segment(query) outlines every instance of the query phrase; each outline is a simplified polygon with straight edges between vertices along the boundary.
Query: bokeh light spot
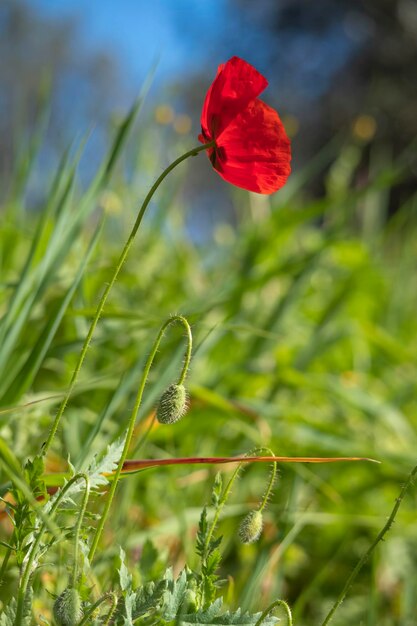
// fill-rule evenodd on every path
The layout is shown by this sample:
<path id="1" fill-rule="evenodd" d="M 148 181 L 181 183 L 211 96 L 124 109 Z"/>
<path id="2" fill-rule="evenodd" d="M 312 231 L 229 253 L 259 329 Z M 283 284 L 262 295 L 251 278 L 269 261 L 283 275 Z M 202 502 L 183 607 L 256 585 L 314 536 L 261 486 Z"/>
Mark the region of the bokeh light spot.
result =
<path id="1" fill-rule="evenodd" d="M 352 130 L 355 137 L 361 140 L 366 141 L 370 141 L 375 135 L 377 128 L 377 123 L 374 117 L 364 114 L 357 117 L 354 122 Z"/>
<path id="2" fill-rule="evenodd" d="M 175 115 L 174 111 L 171 106 L 165 104 L 157 106 L 154 113 L 156 122 L 162 125 L 166 125 L 170 124 L 174 121 Z"/>
<path id="3" fill-rule="evenodd" d="M 183 114 L 185 115 L 179 115 L 175 118 L 173 126 L 174 126 L 174 130 L 179 134 L 186 134 L 190 132 L 191 131 L 192 123 L 190 116 Z"/>

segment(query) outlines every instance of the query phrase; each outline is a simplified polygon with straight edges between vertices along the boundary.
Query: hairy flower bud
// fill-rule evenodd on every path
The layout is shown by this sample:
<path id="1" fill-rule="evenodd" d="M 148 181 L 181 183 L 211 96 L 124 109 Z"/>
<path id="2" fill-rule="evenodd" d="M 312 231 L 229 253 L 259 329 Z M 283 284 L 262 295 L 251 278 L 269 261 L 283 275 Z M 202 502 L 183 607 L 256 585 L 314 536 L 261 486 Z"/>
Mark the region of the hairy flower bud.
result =
<path id="1" fill-rule="evenodd" d="M 55 620 L 58 626 L 75 626 L 81 620 L 83 613 L 81 605 L 81 600 L 77 589 L 71 587 L 64 590 L 56 599 L 53 608 L 53 612 Z"/>
<path id="2" fill-rule="evenodd" d="M 259 538 L 261 534 L 263 526 L 263 519 L 261 511 L 257 510 L 252 510 L 254 511 L 250 511 L 242 521 L 239 528 L 239 535 L 241 542 L 247 544 L 256 542 Z"/>
<path id="3" fill-rule="evenodd" d="M 183 385 L 171 384 L 164 392 L 160 398 L 156 413 L 158 421 L 162 424 L 172 424 L 178 421 L 184 414 L 186 410 L 186 402 L 187 400 L 185 387 Z"/>

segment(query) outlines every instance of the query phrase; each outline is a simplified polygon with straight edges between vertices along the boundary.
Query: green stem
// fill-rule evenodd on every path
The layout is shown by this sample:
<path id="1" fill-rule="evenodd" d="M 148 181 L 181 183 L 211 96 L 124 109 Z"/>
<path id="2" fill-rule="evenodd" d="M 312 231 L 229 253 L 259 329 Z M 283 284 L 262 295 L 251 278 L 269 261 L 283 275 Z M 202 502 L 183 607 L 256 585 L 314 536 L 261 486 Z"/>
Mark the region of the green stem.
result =
<path id="1" fill-rule="evenodd" d="M 118 600 L 118 599 L 117 595 L 113 592 L 112 591 L 109 595 L 112 599 L 112 603 L 110 607 L 110 609 L 103 623 L 103 626 L 107 626 L 109 624 L 112 617 L 115 612 L 117 606 Z"/>
<path id="2" fill-rule="evenodd" d="M 34 562 L 41 539 L 46 528 L 47 524 L 44 522 L 41 526 L 35 539 L 31 546 L 28 556 L 26 566 L 20 582 L 18 593 L 16 612 L 15 626 L 21 626 L 23 622 L 23 617 L 24 603 L 28 585 L 33 568 Z M 78 473 L 71 478 L 62 489 L 53 503 L 47 516 L 52 517 L 55 513 L 65 494 L 75 481 L 81 479 L 85 480 L 87 487 L 89 484 L 89 477 L 84 473 Z"/>
<path id="3" fill-rule="evenodd" d="M 180 321 L 183 325 L 186 331 L 187 335 L 187 345 L 186 352 L 184 358 L 183 367 L 178 380 L 178 385 L 182 385 L 184 383 L 190 364 L 192 353 L 192 349 L 193 345 L 191 328 L 188 322 L 184 317 L 180 316 L 173 316 L 169 322 L 170 323 L 175 320 Z"/>
<path id="4" fill-rule="evenodd" d="M 110 620 L 113 615 L 117 605 L 118 599 L 116 593 L 110 592 L 98 599 L 87 611 L 77 626 L 83 626 L 88 623 L 88 621 L 94 612 L 102 603 L 111 599 L 111 603 L 110 610 L 103 623 L 103 626 L 109 624 Z"/>
<path id="5" fill-rule="evenodd" d="M 222 510 L 229 496 L 230 492 L 237 477 L 244 464 L 242 461 L 235 470 L 230 479 L 217 506 L 216 511 L 206 538 L 205 546 L 205 550 L 207 550 L 218 522 Z M 266 505 L 271 493 L 276 476 L 276 469 L 277 465 L 275 461 L 273 464 L 273 469 L 268 486 L 260 505 L 259 510 L 261 513 Z M 244 456 L 253 456 L 262 451 L 266 451 L 273 456 L 274 456 L 272 452 L 269 448 L 262 448 L 264 447 L 252 450 Z"/>
<path id="6" fill-rule="evenodd" d="M 208 149 L 214 146 L 216 142 L 211 142 L 194 148 L 178 158 L 169 166 L 165 169 L 155 182 L 148 193 L 140 209 L 134 225 L 122 251 L 109 282 L 107 284 L 101 297 L 94 316 L 85 339 L 76 365 L 72 375 L 68 389 L 60 405 L 46 441 L 43 447 L 43 455 L 46 455 L 51 445 L 68 402 L 73 390 L 90 344 L 92 338 L 110 292 L 124 264 L 136 234 L 141 223 L 146 210 L 154 194 L 164 179 L 175 167 L 188 158 Z"/>
<path id="7" fill-rule="evenodd" d="M 60 533 L 59 529 L 52 523 L 48 517 L 44 514 L 42 505 L 35 498 L 28 484 L 7 464 L 0 458 L 0 467 L 9 478 L 14 485 L 22 492 L 31 508 L 44 522 L 49 529 L 51 533 L 58 537 L 59 537 Z"/>
<path id="8" fill-rule="evenodd" d="M 267 488 L 265 492 L 258 510 L 262 513 L 266 506 L 272 493 L 273 488 L 276 480 L 277 474 L 277 463 L 273 461 L 272 465 L 272 469 L 269 480 Z M 255 450 L 252 454 L 257 455 L 263 452 L 267 452 L 269 456 L 274 456 L 272 450 L 268 448 L 260 448 Z"/>
<path id="9" fill-rule="evenodd" d="M 417 474 L 417 465 L 409 475 L 407 480 L 404 484 L 396 501 L 388 520 L 371 545 L 360 559 L 347 580 L 344 587 L 341 592 L 336 601 L 323 622 L 321 626 L 327 626 L 338 608 L 344 600 L 356 577 L 365 563 L 369 558 L 379 542 L 383 539 L 385 535 L 390 529 L 394 521 L 402 501 L 408 489 L 412 483 L 414 478 Z"/>
<path id="10" fill-rule="evenodd" d="M 72 587 L 75 589 L 77 586 L 78 571 L 79 549 L 79 540 L 81 528 L 89 497 L 90 493 L 90 483 L 88 475 L 85 474 L 84 477 L 85 477 L 86 487 L 83 495 L 83 499 L 81 505 L 75 530 L 74 543 L 74 560 L 72 576 Z"/>
<path id="11" fill-rule="evenodd" d="M 210 527 L 207 533 L 204 549 L 204 560 L 206 557 L 207 551 L 210 544 L 211 540 L 219 519 L 221 513 L 227 500 L 234 483 L 244 463 L 239 463 L 238 467 L 234 471 L 217 505 L 215 513 Z"/>
<path id="12" fill-rule="evenodd" d="M 293 623 L 291 611 L 287 603 L 283 600 L 277 600 L 270 605 L 262 614 L 254 626 L 262 626 L 263 622 L 273 609 L 278 606 L 283 607 L 286 613 L 288 624 L 288 626 L 293 626 Z"/>
<path id="13" fill-rule="evenodd" d="M 187 349 L 185 357 L 184 364 L 179 380 L 182 383 L 186 375 L 190 363 L 192 346 L 192 338 L 190 326 L 184 317 L 177 315 L 172 317 L 164 323 L 159 332 L 146 362 L 140 383 L 135 402 L 128 425 L 127 432 L 123 449 L 107 498 L 104 511 L 101 517 L 95 533 L 89 554 L 90 564 L 92 561 L 111 506 L 124 463 L 126 459 L 130 445 L 137 417 L 142 400 L 143 393 L 151 367 L 163 336 L 167 327 L 176 322 L 181 323 L 185 328 L 187 332 Z"/>
<path id="14" fill-rule="evenodd" d="M 0 587 L 4 584 L 3 580 L 6 572 L 9 559 L 13 550 L 13 543 L 15 542 L 16 536 L 15 529 L 14 529 L 10 539 L 10 544 L 6 551 L 1 568 L 0 569 Z"/>

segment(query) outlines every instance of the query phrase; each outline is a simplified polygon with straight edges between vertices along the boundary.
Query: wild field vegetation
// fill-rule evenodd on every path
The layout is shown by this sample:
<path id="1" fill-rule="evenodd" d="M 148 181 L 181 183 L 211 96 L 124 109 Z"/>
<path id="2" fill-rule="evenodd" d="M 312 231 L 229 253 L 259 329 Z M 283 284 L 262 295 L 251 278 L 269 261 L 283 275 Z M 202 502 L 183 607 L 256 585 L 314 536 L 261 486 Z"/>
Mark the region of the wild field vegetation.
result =
<path id="1" fill-rule="evenodd" d="M 43 468 L 39 456 L 67 387 L 95 309 L 148 188 L 162 169 L 155 152 L 150 151 L 143 125 L 134 131 L 135 108 L 124 121 L 98 173 L 88 185 L 79 182 L 79 154 L 63 155 L 37 209 L 28 209 L 27 184 L 31 177 L 42 134 L 23 145 L 0 214 L 0 395 L 2 495 L 5 501 L 1 524 L 1 626 L 13 625 L 23 572 L 28 574 L 21 623 L 53 623 L 54 599 L 66 589 L 79 587 L 84 613 L 55 616 L 61 623 L 174 624 L 274 624 L 273 614 L 260 621 L 260 613 L 278 598 L 289 602 L 295 626 L 321 625 L 351 572 L 384 525 L 417 458 L 417 273 L 417 221 L 415 196 L 388 220 L 390 192 L 401 180 L 409 152 L 393 164 L 386 154 L 374 154 L 370 161 L 377 164 L 360 186 L 354 180 L 362 144 L 353 137 L 328 147 L 304 171 L 294 173 L 286 187 L 270 198 L 230 189 L 237 224 L 218 223 L 211 237 L 197 244 L 186 228 L 186 214 L 199 208 L 183 205 L 182 183 L 193 174 L 194 158 L 181 165 L 166 179 L 155 196 L 107 302 Z M 240 472 L 211 536 L 213 514 L 222 502 L 222 484 L 226 486 L 237 466 L 177 465 L 149 469 L 122 477 L 93 560 L 87 554 L 105 504 L 100 472 L 114 470 L 133 408 L 144 366 L 160 328 L 173 315 L 183 315 L 192 327 L 194 350 L 185 384 L 189 394 L 189 410 L 176 425 L 163 425 L 154 421 L 154 411 L 162 392 L 179 378 L 186 346 L 183 326 L 172 324 L 162 340 L 147 382 L 128 457 L 134 459 L 235 456 L 266 448 L 281 456 L 370 457 L 382 463 L 283 464 L 265 510 L 263 534 L 257 543 L 241 545 L 238 524 L 263 498 L 270 474 L 270 464 L 249 464 Z M 410 626 L 416 624 L 417 558 L 416 491 L 410 487 L 385 542 L 378 544 L 334 617 L 335 625 Z M 305 189 L 316 176 L 325 180 L 323 197 L 312 200 Z M 73 481 L 45 504 L 45 486 L 62 487 L 64 476 Z M 183 146 L 167 146 L 162 168 L 181 154 Z M 285 606 L 277 606 L 274 615 L 286 623 Z M 85 472 L 89 475 L 91 493 L 87 501 Z M 26 566 L 36 544 L 32 572 Z M 88 610 L 102 599 L 95 614 Z"/>

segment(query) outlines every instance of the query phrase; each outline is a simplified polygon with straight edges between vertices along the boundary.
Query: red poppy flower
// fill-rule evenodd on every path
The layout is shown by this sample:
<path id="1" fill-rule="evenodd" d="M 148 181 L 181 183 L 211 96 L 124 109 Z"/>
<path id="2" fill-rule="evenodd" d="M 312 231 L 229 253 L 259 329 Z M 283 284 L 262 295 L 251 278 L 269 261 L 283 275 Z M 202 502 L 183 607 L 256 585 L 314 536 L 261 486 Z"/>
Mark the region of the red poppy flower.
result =
<path id="1" fill-rule="evenodd" d="M 284 185 L 290 173 L 290 161 L 291 157 L 290 142 L 277 112 L 256 97 L 269 85 L 267 81 L 252 65 L 237 57 L 233 57 L 224 64 L 220 65 L 216 76 L 207 93 L 202 111 L 201 120 L 202 133 L 198 139 L 203 143 L 215 142 L 215 146 L 207 149 L 208 155 L 215 170 L 228 182 L 247 190 L 265 194 L 273 193 Z"/>

